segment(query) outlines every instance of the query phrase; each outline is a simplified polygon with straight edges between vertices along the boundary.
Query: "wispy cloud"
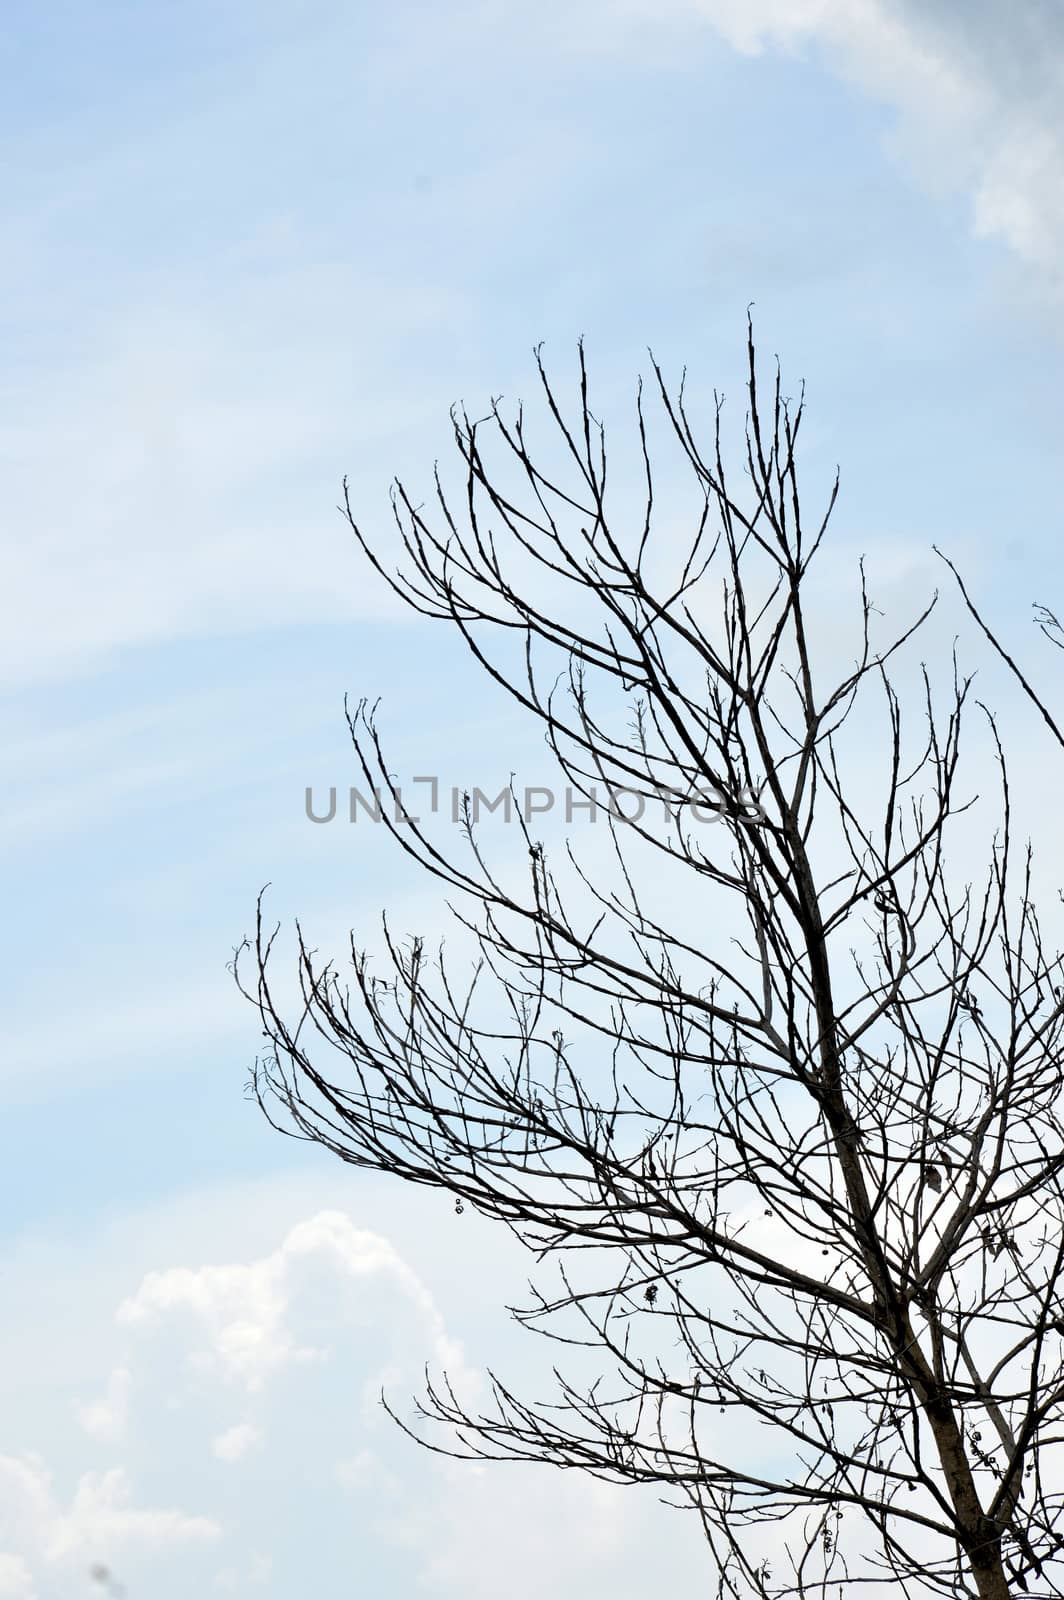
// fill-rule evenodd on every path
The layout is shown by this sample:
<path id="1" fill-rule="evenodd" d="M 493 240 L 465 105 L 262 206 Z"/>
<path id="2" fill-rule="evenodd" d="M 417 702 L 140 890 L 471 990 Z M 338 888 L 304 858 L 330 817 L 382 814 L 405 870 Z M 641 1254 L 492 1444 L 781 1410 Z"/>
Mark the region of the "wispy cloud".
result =
<path id="1" fill-rule="evenodd" d="M 892 142 L 919 182 L 967 190 L 975 234 L 1002 242 L 1033 270 L 1054 301 L 1064 300 L 1064 31 L 1050 9 L 1032 4 L 1001 8 L 915 5 L 902 0 L 693 0 L 678 0 L 671 10 L 704 16 L 737 50 L 748 54 L 813 47 L 836 72 L 898 113 Z"/>
<path id="2" fill-rule="evenodd" d="M 139 312 L 116 313 L 105 352 L 75 367 L 56 366 L 34 393 L 20 395 L 21 420 L 0 416 L 0 453 L 5 469 L 5 521 L 11 533 L 0 551 L 0 682 L 9 685 L 86 670 L 125 647 L 275 624 L 395 614 L 390 596 L 361 563 L 335 509 L 342 472 L 372 446 L 388 397 L 375 394 L 375 416 L 349 392 L 330 329 L 350 305 L 374 301 L 385 324 L 393 318 L 409 327 L 447 314 L 437 298 L 416 302 L 400 290 L 369 283 L 357 273 L 308 269 L 241 294 L 239 303 L 212 307 L 161 300 Z M 308 327 L 301 347 L 266 350 L 265 330 L 291 321 L 297 311 Z"/>

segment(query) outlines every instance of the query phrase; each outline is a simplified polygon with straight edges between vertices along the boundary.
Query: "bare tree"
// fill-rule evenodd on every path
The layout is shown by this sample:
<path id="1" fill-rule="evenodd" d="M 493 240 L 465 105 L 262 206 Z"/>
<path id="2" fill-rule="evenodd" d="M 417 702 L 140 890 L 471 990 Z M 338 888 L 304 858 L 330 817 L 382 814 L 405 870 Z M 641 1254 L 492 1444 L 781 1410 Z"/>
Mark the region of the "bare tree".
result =
<path id="1" fill-rule="evenodd" d="M 384 976 L 352 936 L 349 967 L 317 958 L 297 924 L 301 1002 L 280 999 L 260 900 L 257 935 L 237 952 L 237 980 L 258 1009 L 269 1043 L 253 1090 L 271 1122 L 356 1164 L 444 1190 L 557 1262 L 561 1287 L 513 1315 L 547 1337 L 608 1356 L 614 1397 L 556 1374 L 560 1404 L 526 1404 L 492 1372 L 493 1413 L 468 1415 L 445 1374 L 419 1409 L 464 1446 L 419 1443 L 448 1455 L 575 1466 L 614 1483 L 653 1484 L 701 1516 L 721 1596 L 794 1596 L 889 1584 L 905 1595 L 1060 1595 L 1064 1528 L 1058 1458 L 1064 1400 L 1062 958 L 1045 947 L 1031 892 L 1031 849 L 1013 846 L 1007 768 L 992 712 L 978 707 L 1001 799 L 981 887 L 956 876 L 946 850 L 972 800 L 959 792 L 960 730 L 974 700 L 954 654 L 941 711 L 927 670 L 912 673 L 916 734 L 895 684 L 934 599 L 896 637 L 881 643 L 862 564 L 855 613 L 856 658 L 837 683 L 821 687 L 809 575 L 837 498 L 837 474 L 813 523 L 802 512 L 795 450 L 804 406 L 784 396 L 779 373 L 763 399 L 751 332 L 743 491 L 725 475 L 719 398 L 707 449 L 653 361 L 662 425 L 692 477 L 698 502 L 689 544 L 678 556 L 654 534 L 655 484 L 641 384 L 636 460 L 645 491 L 607 512 L 605 431 L 591 411 L 583 349 L 572 425 L 536 351 L 546 410 L 567 468 L 547 476 L 527 448 L 523 415 L 451 413 L 466 484 L 460 514 L 437 475 L 434 517 L 396 484 L 392 504 L 403 550 L 396 571 L 343 508 L 369 561 L 413 608 L 456 628 L 486 672 L 539 724 L 570 787 L 588 802 L 625 791 L 639 803 L 605 805 L 606 864 L 534 838 L 525 815 L 522 873 L 493 865 L 467 795 L 458 858 L 443 852 L 428 825 L 407 818 L 367 702 L 347 718 L 364 779 L 394 801 L 393 840 L 443 885 L 477 961 L 468 970 L 383 926 Z M 565 1258 L 584 1250 L 584 1283 Z"/>

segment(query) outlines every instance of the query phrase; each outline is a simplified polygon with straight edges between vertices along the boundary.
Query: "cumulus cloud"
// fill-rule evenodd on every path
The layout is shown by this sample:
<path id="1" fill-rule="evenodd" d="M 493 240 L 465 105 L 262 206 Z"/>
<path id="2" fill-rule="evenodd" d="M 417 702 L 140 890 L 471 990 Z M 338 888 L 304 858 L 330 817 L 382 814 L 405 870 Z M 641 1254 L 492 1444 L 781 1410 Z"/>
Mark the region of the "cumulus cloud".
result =
<path id="1" fill-rule="evenodd" d="M 344 1213 L 325 1211 L 293 1228 L 276 1251 L 251 1263 L 149 1272 L 137 1293 L 122 1303 L 116 1316 L 120 1325 L 132 1329 L 148 1328 L 172 1317 L 190 1318 L 198 1331 L 188 1362 L 195 1368 L 215 1370 L 253 1394 L 285 1366 L 324 1362 L 332 1355 L 331 1345 L 300 1339 L 297 1327 L 309 1327 L 333 1336 L 347 1313 L 357 1323 L 366 1321 L 364 1298 L 349 1291 L 368 1288 L 374 1279 L 395 1287 L 428 1328 L 433 1355 L 451 1372 L 463 1376 L 462 1348 L 448 1337 L 442 1317 L 430 1293 L 385 1237 L 356 1227 Z"/>
<path id="2" fill-rule="evenodd" d="M 267 1588 L 274 1582 L 274 1554 L 262 1546 L 263 1527 L 292 1543 L 294 1526 L 316 1514 L 316 1490 L 332 1488 L 338 1513 L 350 1491 L 385 1497 L 395 1538 L 417 1541 L 402 1505 L 403 1484 L 376 1448 L 351 1449 L 385 1421 L 377 1403 L 381 1381 L 416 1387 L 418 1361 L 428 1352 L 460 1383 L 477 1384 L 428 1289 L 387 1238 L 354 1225 L 342 1211 L 324 1210 L 289 1229 L 277 1247 L 250 1260 L 150 1270 L 115 1312 L 115 1330 L 123 1346 L 99 1397 L 71 1402 L 74 1416 L 96 1451 L 122 1447 L 124 1462 L 107 1461 L 80 1474 L 65 1505 L 45 1461 L 33 1456 L 0 1458 L 0 1600 L 36 1600 L 42 1586 L 101 1563 L 120 1571 L 131 1594 L 149 1584 L 160 1599 L 183 1584 L 237 1592 Z M 282 1482 L 287 1517 L 280 1522 L 261 1510 Z M 218 1423 L 235 1396 L 241 1397 L 244 1415 L 220 1430 Z M 182 1560 L 158 1567 L 158 1552 L 183 1550 Z M 201 1507 L 178 1510 L 191 1482 Z M 132 1487 L 143 1478 L 153 1486 L 146 1504 Z M 204 1566 L 215 1545 L 224 1559 Z M 307 1490 L 307 1505 L 300 1511 L 299 1487 Z"/>
<path id="3" fill-rule="evenodd" d="M 498 1593 L 574 1600 L 591 1591 L 633 1600 L 655 1584 L 684 1593 L 709 1575 L 697 1518 L 665 1511 L 653 1495 L 542 1467 L 452 1460 L 417 1447 L 378 1405 L 382 1383 L 395 1413 L 427 1441 L 455 1447 L 458 1441 L 418 1420 L 411 1404 L 423 1390 L 426 1362 L 436 1380 L 444 1368 L 464 1405 L 475 1412 L 486 1410 L 482 1370 L 464 1351 L 484 1333 L 490 1363 L 514 1393 L 551 1399 L 550 1355 L 513 1327 L 499 1303 L 520 1298 L 527 1262 L 513 1242 L 472 1214 L 458 1222 L 418 1190 L 385 1199 L 382 1185 L 367 1184 L 366 1200 L 375 1221 L 387 1213 L 395 1240 L 375 1226 L 358 1226 L 337 1204 L 338 1186 L 301 1181 L 292 1187 L 250 1185 L 207 1191 L 192 1210 L 152 1212 L 112 1241 L 111 1252 L 138 1263 L 126 1285 L 98 1252 L 59 1261 L 46 1253 L 34 1270 L 51 1284 L 59 1271 L 83 1309 L 82 1337 L 97 1353 L 100 1399 L 83 1371 L 49 1421 L 36 1406 L 10 1406 L 9 1428 L 47 1442 L 47 1460 L 26 1453 L 0 1462 L 0 1600 L 39 1600 L 91 1591 L 90 1568 L 107 1567 L 130 1599 L 182 1600 L 189 1594 L 223 1593 L 338 1600 L 352 1593 L 428 1593 L 445 1600 L 495 1600 Z M 27 1378 L 49 1394 L 30 1343 L 21 1355 Z M 29 1256 L 19 1267 L 20 1298 L 33 1322 Z M 121 1432 L 86 1424 L 120 1408 L 125 1408 Z M 56 1352 L 42 1336 L 37 1359 L 49 1374 Z M 114 1287 L 106 1300 L 92 1294 L 101 1273 Z M 462 1307 L 464 1341 L 446 1320 Z M 428 1271 L 446 1250 L 446 1272 Z M 50 1300 L 39 1315 L 51 1326 Z"/>
<path id="4" fill-rule="evenodd" d="M 161 1549 L 204 1550 L 222 1540 L 225 1563 L 199 1578 L 227 1590 L 260 1589 L 272 1581 L 272 1557 L 253 1541 L 262 1512 L 227 1496 L 225 1483 L 203 1472 L 203 1461 L 221 1462 L 221 1472 L 262 1455 L 270 1438 L 265 1416 L 275 1421 L 281 1451 L 307 1419 L 323 1461 L 304 1460 L 294 1482 L 317 1474 L 344 1494 L 339 1460 L 365 1423 L 345 1399 L 385 1375 L 414 1384 L 414 1363 L 397 1357 L 398 1317 L 387 1332 L 389 1298 L 406 1307 L 406 1331 L 415 1350 L 428 1349 L 460 1377 L 465 1370 L 460 1346 L 449 1338 L 433 1297 L 387 1239 L 355 1225 L 340 1211 L 323 1211 L 289 1230 L 277 1249 L 249 1261 L 154 1270 L 118 1308 L 114 1323 L 125 1345 L 98 1399 L 74 1401 L 74 1416 L 97 1448 L 118 1445 L 155 1483 L 196 1483 L 198 1499 L 211 1497 L 211 1513 L 139 1503 L 130 1466 L 111 1463 L 81 1473 L 65 1505 L 43 1460 L 32 1456 L 0 1458 L 0 1599 L 35 1600 L 39 1584 L 104 1561 L 157 1587 L 160 1577 L 149 1556 Z M 219 1431 L 218 1411 L 236 1391 L 254 1411 Z M 402 1499 L 397 1475 L 380 1469 L 372 1486 Z M 252 1499 L 277 1480 L 282 1453 L 253 1484 Z M 305 1387 L 316 1372 L 325 1387 Z M 361 1330 L 371 1349 L 357 1352 Z"/>
<path id="5" fill-rule="evenodd" d="M 11 1593 L 34 1592 L 29 1582 L 30 1562 L 35 1556 L 48 1569 L 83 1564 L 103 1552 L 132 1546 L 155 1550 L 213 1541 L 221 1534 L 219 1523 L 207 1516 L 178 1510 L 141 1507 L 133 1503 L 133 1487 L 127 1471 L 119 1467 L 80 1475 L 68 1506 L 61 1505 L 48 1471 L 40 1459 L 0 1456 L 0 1498 L 9 1524 L 4 1536 L 10 1543 L 15 1536 L 26 1546 L 23 1552 L 6 1554 L 0 1562 L 0 1584 L 12 1583 Z"/>

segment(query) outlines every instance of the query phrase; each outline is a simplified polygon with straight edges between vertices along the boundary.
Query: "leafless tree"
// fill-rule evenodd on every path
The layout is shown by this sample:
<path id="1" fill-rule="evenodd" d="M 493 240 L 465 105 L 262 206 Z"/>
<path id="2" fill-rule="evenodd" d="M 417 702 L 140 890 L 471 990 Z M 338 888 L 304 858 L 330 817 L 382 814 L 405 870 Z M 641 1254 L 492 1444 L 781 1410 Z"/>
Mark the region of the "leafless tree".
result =
<path id="1" fill-rule="evenodd" d="M 420 1442 L 447 1455 L 575 1466 L 614 1483 L 654 1485 L 701 1516 L 720 1597 L 846 1594 L 876 1584 L 906 1595 L 1063 1595 L 1064 1510 L 1059 1460 L 1064 1392 L 1062 1036 L 1064 978 L 1031 902 L 1032 849 L 1014 846 L 1007 768 L 995 720 L 952 658 L 943 689 L 921 665 L 897 688 L 910 645 L 936 601 L 882 643 L 862 564 L 853 581 L 853 664 L 825 689 L 816 633 L 839 600 L 811 602 L 811 576 L 837 496 L 836 474 L 812 523 L 801 510 L 796 449 L 804 405 L 784 396 L 778 366 L 763 396 L 751 332 L 742 489 L 725 474 L 720 400 L 702 445 L 682 383 L 673 392 L 652 360 L 661 427 L 693 482 L 697 508 L 686 549 L 656 535 L 652 437 L 640 384 L 633 455 L 642 489 L 607 508 L 605 429 L 591 412 L 583 347 L 572 424 L 536 351 L 543 398 L 563 467 L 549 474 L 532 460 L 523 413 L 451 414 L 466 485 L 459 511 L 437 472 L 433 514 L 394 485 L 397 567 L 345 512 L 368 560 L 413 608 L 456 629 L 483 668 L 541 728 L 573 793 L 608 806 L 594 866 L 569 843 L 548 850 L 521 814 L 523 867 L 495 866 L 467 795 L 458 851 L 406 814 L 367 702 L 348 716 L 363 780 L 394 800 L 392 838 L 442 885 L 476 961 L 466 968 L 383 925 L 384 976 L 352 935 L 349 964 L 319 959 L 297 925 L 301 1000 L 281 998 L 263 909 L 234 966 L 269 1038 L 253 1089 L 271 1122 L 355 1164 L 443 1190 L 557 1262 L 560 1288 L 513 1315 L 552 1339 L 602 1352 L 615 1394 L 556 1375 L 561 1402 L 526 1404 L 492 1372 L 493 1411 L 470 1416 L 445 1375 L 419 1409 L 462 1445 Z M 976 715 L 1000 795 L 977 886 L 951 866 L 946 846 L 972 823 L 961 784 L 961 726 Z M 584 1282 L 567 1258 L 584 1250 Z"/>

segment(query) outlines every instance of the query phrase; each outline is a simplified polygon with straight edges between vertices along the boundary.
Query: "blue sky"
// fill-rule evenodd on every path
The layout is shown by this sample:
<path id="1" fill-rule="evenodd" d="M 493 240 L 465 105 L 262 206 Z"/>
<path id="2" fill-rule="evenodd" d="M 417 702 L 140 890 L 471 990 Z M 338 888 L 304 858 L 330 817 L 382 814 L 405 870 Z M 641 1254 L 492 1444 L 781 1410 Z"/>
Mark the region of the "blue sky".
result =
<path id="1" fill-rule="evenodd" d="M 889 602 L 909 608 L 942 578 L 931 540 L 954 556 L 1027 664 L 1057 665 L 1030 625 L 1031 600 L 1063 604 L 1058 553 L 1064 167 L 1059 23 L 1049 5 L 948 7 L 887 0 L 410 5 L 15 4 L 0 44 L 5 92 L 0 106 L 3 539 L 0 545 L 4 1047 L 0 1062 L 3 1280 L 16 1313 L 1 1387 L 0 1596 L 28 1600 L 93 1592 L 90 1563 L 107 1561 L 134 1600 L 196 1593 L 497 1595 L 551 1594 L 572 1600 L 589 1585 L 627 1600 L 651 1581 L 702 1582 L 705 1558 L 690 1519 L 572 1475 L 503 1467 L 482 1475 L 422 1455 L 360 1399 L 380 1371 L 414 1394 L 425 1358 L 457 1348 L 471 1375 L 489 1361 L 532 1375 L 538 1354 L 510 1329 L 497 1286 L 528 1276 L 510 1241 L 431 1196 L 401 1193 L 273 1134 L 242 1094 L 258 1034 L 225 969 L 268 879 L 277 916 L 302 915 L 326 945 L 391 906 L 410 931 L 441 926 L 438 899 L 371 830 L 306 822 L 304 787 L 351 783 L 342 695 L 379 695 L 396 765 L 461 783 L 543 778 L 542 751 L 446 636 L 406 617 L 361 562 L 335 506 L 345 472 L 361 517 L 386 535 L 392 474 L 428 491 L 433 460 L 448 457 L 450 403 L 534 394 L 533 344 L 565 376 L 580 335 L 607 414 L 626 417 L 649 344 L 668 372 L 741 399 L 745 307 L 753 300 L 759 344 L 807 387 L 807 451 L 814 470 L 844 472 L 829 575 L 865 551 Z M 242 1336 L 267 1354 L 254 1371 L 232 1355 Z M 1017 711 L 1021 764 L 1036 744 Z M 935 635 L 944 658 L 960 613 Z"/>

